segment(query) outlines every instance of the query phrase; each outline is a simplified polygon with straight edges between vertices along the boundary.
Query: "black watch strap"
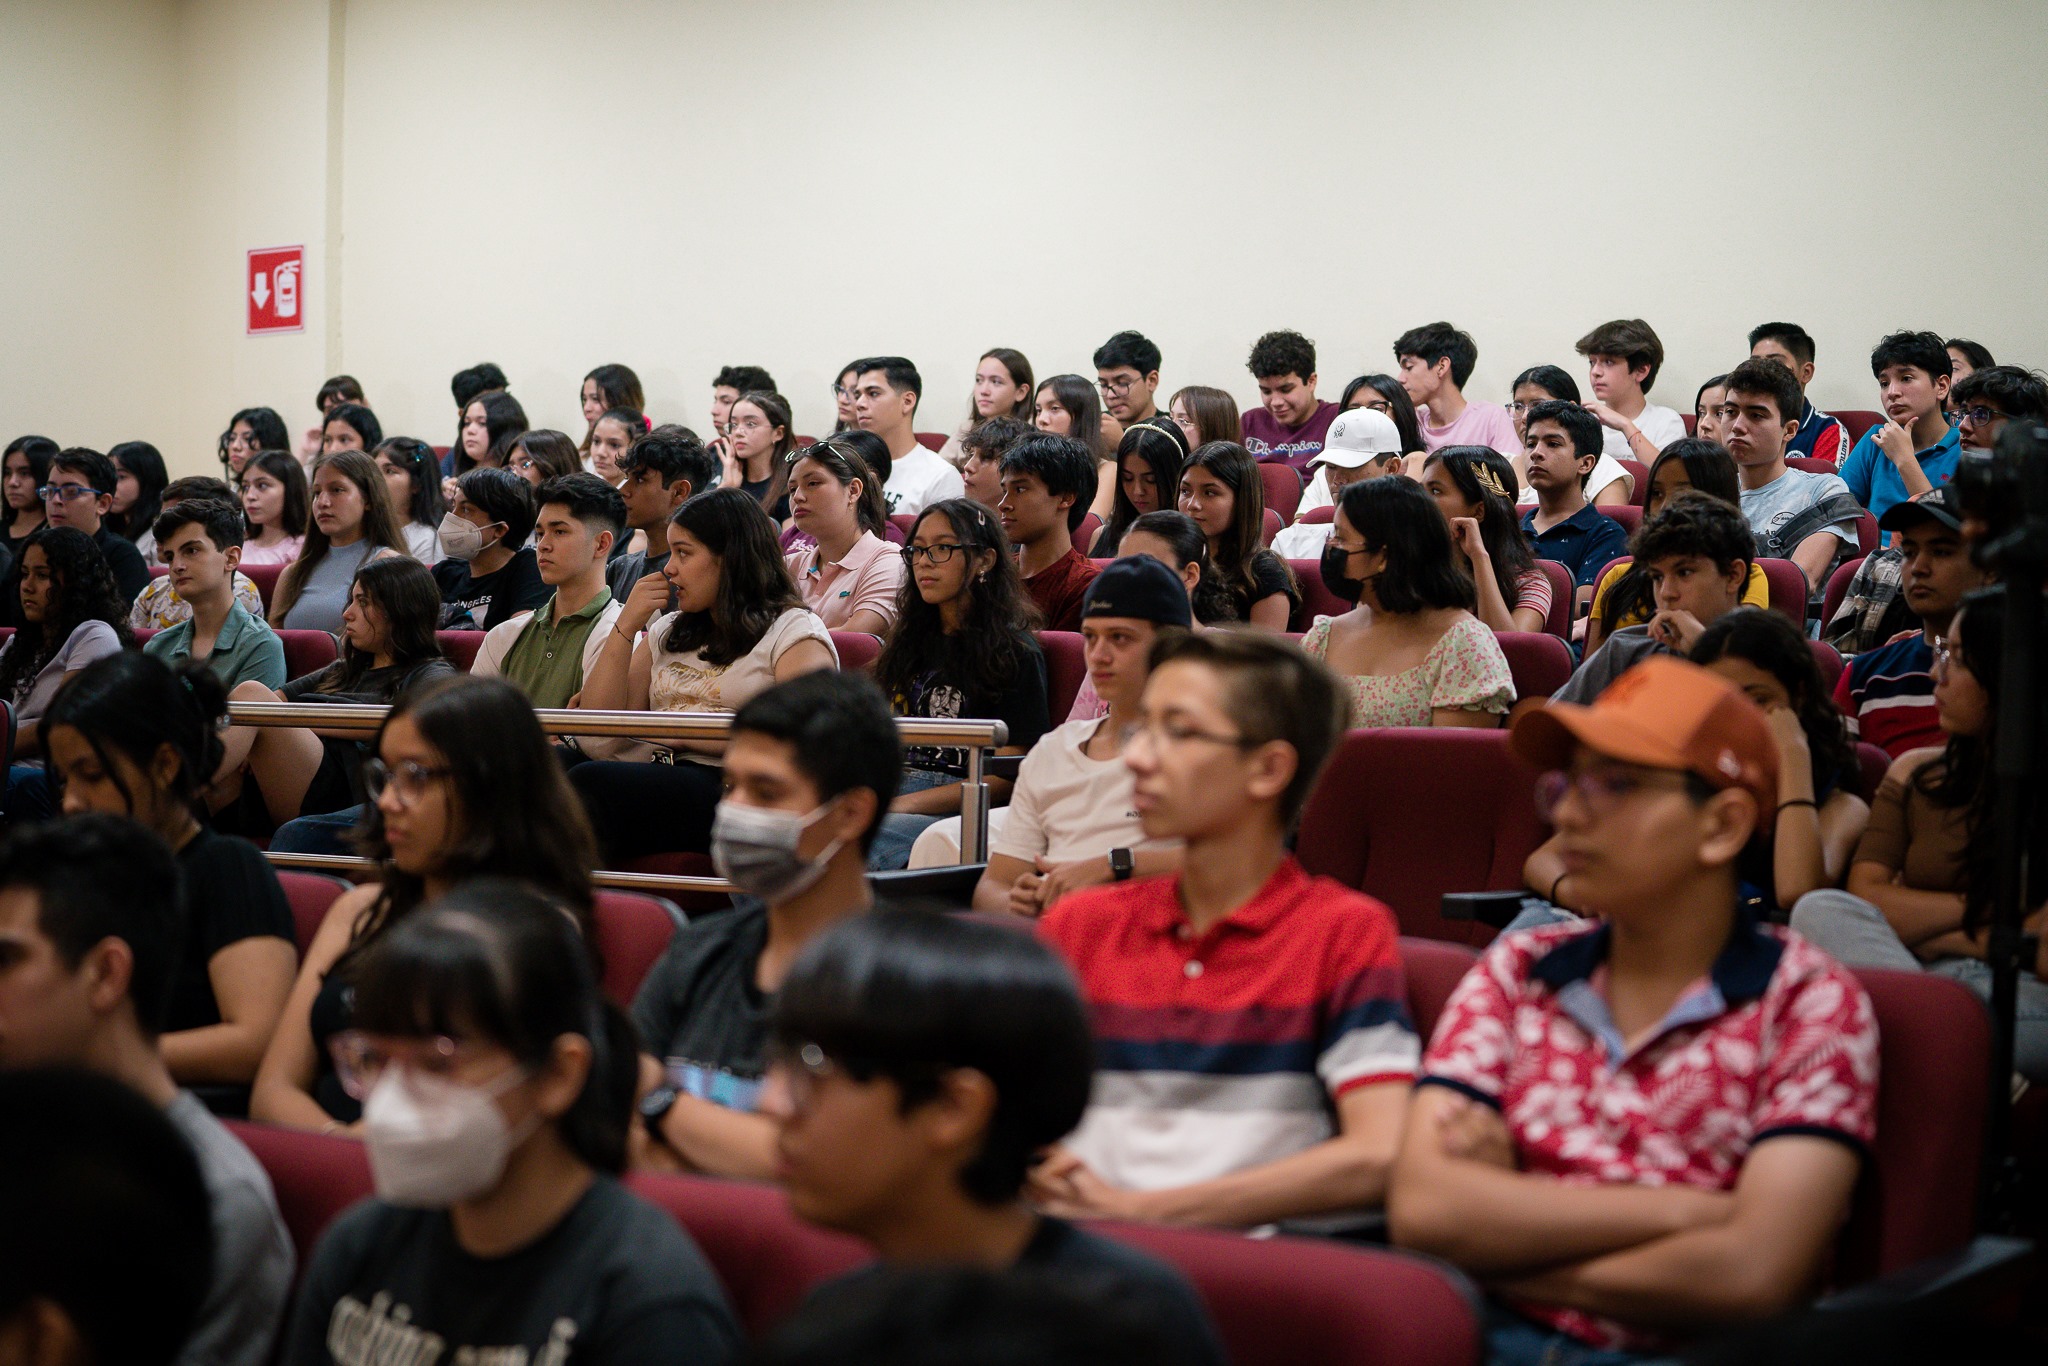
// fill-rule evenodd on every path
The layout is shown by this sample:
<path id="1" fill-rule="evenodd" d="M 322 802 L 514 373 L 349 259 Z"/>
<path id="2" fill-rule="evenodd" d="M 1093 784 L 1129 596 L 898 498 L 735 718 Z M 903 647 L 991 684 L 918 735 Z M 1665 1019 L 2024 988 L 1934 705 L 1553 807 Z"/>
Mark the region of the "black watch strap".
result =
<path id="1" fill-rule="evenodd" d="M 678 1089 L 672 1085 L 663 1084 L 648 1092 L 639 1103 L 639 1112 L 643 1121 L 650 1130 L 658 1134 L 662 1123 L 668 1113 L 673 1107 L 679 1095 Z"/>
<path id="2" fill-rule="evenodd" d="M 1109 864 L 1114 881 L 1121 882 L 1129 879 L 1134 873 L 1134 860 L 1132 852 L 1129 848 L 1113 848 L 1109 853 Z"/>

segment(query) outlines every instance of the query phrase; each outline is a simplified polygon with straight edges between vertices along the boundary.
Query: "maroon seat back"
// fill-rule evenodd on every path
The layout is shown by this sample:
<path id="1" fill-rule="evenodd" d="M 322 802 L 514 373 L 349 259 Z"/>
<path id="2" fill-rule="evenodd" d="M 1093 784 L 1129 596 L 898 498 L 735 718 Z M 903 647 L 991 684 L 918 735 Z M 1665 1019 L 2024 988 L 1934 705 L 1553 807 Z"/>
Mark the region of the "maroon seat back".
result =
<path id="1" fill-rule="evenodd" d="M 1859 559 L 1878 549 L 1883 542 L 1883 536 L 1875 516 L 1866 510 L 1858 517 L 1856 529 Z"/>
<path id="2" fill-rule="evenodd" d="M 277 632 L 282 644 L 288 680 L 301 678 L 333 663 L 341 656 L 336 637 L 327 632 L 314 630 L 282 630 Z"/>
<path id="3" fill-rule="evenodd" d="M 1809 638 L 1808 644 L 1827 691 L 1831 695 L 1845 666 L 1841 655 L 1831 646 L 1820 640 Z"/>
<path id="4" fill-rule="evenodd" d="M 1336 510 L 1335 504 L 1328 504 L 1300 513 L 1297 520 L 1301 524 L 1333 524 Z"/>
<path id="5" fill-rule="evenodd" d="M 1328 589 L 1322 579 L 1319 560 L 1288 560 L 1288 564 L 1298 582 L 1301 599 L 1289 621 L 1289 630 L 1299 633 L 1308 630 L 1318 616 L 1338 616 L 1352 610 L 1356 605 L 1339 597 Z"/>
<path id="6" fill-rule="evenodd" d="M 1544 623 L 1543 631 L 1562 640 L 1569 639 L 1573 615 L 1576 584 L 1571 572 L 1563 565 L 1551 560 L 1539 558 L 1534 563 L 1549 581 L 1551 590 L 1551 606 Z"/>
<path id="7" fill-rule="evenodd" d="M 1621 526 L 1628 537 L 1632 540 L 1640 527 L 1645 510 L 1639 502 L 1634 504 L 1616 507 L 1612 506 L 1599 509 L 1603 514 Z"/>
<path id="8" fill-rule="evenodd" d="M 1305 868 L 1367 892 L 1393 908 L 1404 934 L 1463 943 L 1484 943 L 1494 931 L 1478 923 L 1446 920 L 1439 914 L 1442 894 L 1521 888 L 1523 862 L 1547 835 L 1535 811 L 1535 772 L 1509 752 L 1507 731 L 1452 728 L 1388 728 L 1351 731 L 1308 798 L 1300 826 L 1296 850 Z"/>
<path id="9" fill-rule="evenodd" d="M 1686 413 L 1681 415 L 1686 432 L 1688 436 L 1696 435 L 1697 413 Z"/>
<path id="10" fill-rule="evenodd" d="M 1892 756 L 1881 747 L 1871 743 L 1859 741 L 1856 746 L 1859 775 L 1860 789 L 1857 794 L 1867 802 L 1873 800 L 1892 762 Z"/>
<path id="11" fill-rule="evenodd" d="M 1263 510 L 1260 546 L 1269 548 L 1274 538 L 1282 528 L 1284 524 L 1279 514 L 1273 509 L 1269 507 Z"/>
<path id="12" fill-rule="evenodd" d="M 1465 945 L 1403 935 L 1399 944 L 1411 1020 L 1426 1049 L 1451 993 L 1477 960 L 1477 952 Z"/>
<path id="13" fill-rule="evenodd" d="M 642 893 L 598 888 L 593 893 L 592 940 L 603 967 L 603 987 L 608 996 L 624 1008 L 630 1007 L 646 974 L 659 959 L 683 921 L 682 913 L 672 902 Z"/>
<path id="14" fill-rule="evenodd" d="M 1770 608 L 1785 615 L 1803 628 L 1806 621 L 1809 589 L 1804 571 L 1792 560 L 1763 558 L 1756 561 L 1764 573 L 1768 587 Z"/>
<path id="15" fill-rule="evenodd" d="M 910 532 L 903 527 L 898 525 L 896 519 L 892 518 L 883 526 L 883 537 L 893 545 L 901 546 L 907 544 Z"/>
<path id="16" fill-rule="evenodd" d="M 912 533 L 918 514 L 901 513 L 888 516 L 888 525 L 898 533 L 893 539 L 899 544 L 907 543 L 908 537 Z"/>
<path id="17" fill-rule="evenodd" d="M 1045 658 L 1048 691 L 1048 715 L 1053 726 L 1061 725 L 1070 713 L 1087 674 L 1083 639 L 1078 632 L 1041 631 L 1036 634 Z"/>
<path id="18" fill-rule="evenodd" d="M 1851 448 L 1867 431 L 1885 421 L 1882 412 L 1870 410 L 1837 410 L 1830 414 L 1843 424 Z"/>
<path id="19" fill-rule="evenodd" d="M 1086 552 L 1093 547 L 1096 538 L 1103 526 L 1101 518 L 1091 511 L 1085 515 L 1070 537 L 1072 545 Z"/>
<path id="20" fill-rule="evenodd" d="M 1934 974 L 1866 969 L 1856 973 L 1873 1000 L 1880 1037 L 1880 1076 L 1874 1161 L 1867 1163 L 1840 1242 L 1836 1273 L 1838 1284 L 1851 1285 L 1962 1247 L 1971 1237 L 1987 1096 L 1990 1020 L 1984 1005 L 1960 983 Z"/>
<path id="21" fill-rule="evenodd" d="M 1808 472 L 1826 474 L 1835 474 L 1839 472 L 1836 465 L 1828 461 L 1809 456 L 1786 456 L 1787 468 Z"/>
<path id="22" fill-rule="evenodd" d="M 1495 637 L 1509 666 L 1517 700 L 1548 698 L 1569 681 L 1574 665 L 1570 648 L 1563 639 L 1547 632 L 1496 632 Z"/>
<path id="23" fill-rule="evenodd" d="M 927 449 L 935 452 L 942 451 L 948 438 L 945 433 L 923 432 L 913 432 L 916 441 Z"/>
<path id="24" fill-rule="evenodd" d="M 624 861 L 623 871 L 661 876 L 679 876 L 710 878 L 719 876 L 708 854 L 673 851 L 638 856 Z M 722 892 L 677 892 L 668 893 L 666 898 L 690 915 L 707 914 L 730 908 L 732 903 L 729 894 Z"/>
<path id="25" fill-rule="evenodd" d="M 273 599 L 277 582 L 285 565 L 274 564 L 242 565 L 239 571 L 247 576 L 255 587 L 267 612 Z"/>
<path id="26" fill-rule="evenodd" d="M 299 1273 L 303 1275 L 321 1235 L 338 1214 L 373 1193 L 365 1146 L 355 1139 L 230 1119 L 227 1126 L 249 1149 L 270 1176 L 280 1213 L 296 1250 Z"/>
<path id="27" fill-rule="evenodd" d="M 1820 620 L 1824 625 L 1832 621 L 1846 596 L 1849 584 L 1866 557 L 1860 555 L 1839 565 L 1832 571 L 1825 587 Z"/>
<path id="28" fill-rule="evenodd" d="M 1277 514 L 1283 525 L 1294 521 L 1304 490 L 1302 479 L 1299 473 L 1283 461 L 1262 462 L 1257 466 L 1262 484 L 1266 508 Z"/>
<path id="29" fill-rule="evenodd" d="M 868 633 L 833 630 L 830 635 L 839 659 L 839 666 L 843 671 L 870 672 L 882 648 L 882 640 Z"/>
<path id="30" fill-rule="evenodd" d="M 290 869 L 277 869 L 276 875 L 290 906 L 294 922 L 297 947 L 302 957 L 306 953 L 331 906 L 353 885 L 343 879 L 322 873 Z"/>
<path id="31" fill-rule="evenodd" d="M 484 639 L 486 632 L 471 630 L 440 630 L 435 633 L 438 646 L 451 665 L 466 674 L 472 669 Z"/>
<path id="32" fill-rule="evenodd" d="M 1639 509 L 1646 500 L 1649 484 L 1649 469 L 1642 462 L 1627 458 L 1617 458 L 1617 462 L 1631 477 L 1631 505 Z"/>

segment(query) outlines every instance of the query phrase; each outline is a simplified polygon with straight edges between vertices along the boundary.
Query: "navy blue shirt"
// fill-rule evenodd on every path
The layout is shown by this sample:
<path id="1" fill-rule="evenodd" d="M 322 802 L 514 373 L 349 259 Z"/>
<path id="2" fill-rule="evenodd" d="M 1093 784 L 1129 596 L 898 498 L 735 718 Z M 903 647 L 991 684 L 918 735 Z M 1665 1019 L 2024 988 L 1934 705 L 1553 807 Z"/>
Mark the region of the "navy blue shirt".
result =
<path id="1" fill-rule="evenodd" d="M 1627 554 L 1627 533 L 1621 525 L 1590 504 L 1540 534 L 1533 527 L 1537 510 L 1533 508 L 1523 516 L 1521 525 L 1535 555 L 1561 564 L 1572 574 L 1577 587 L 1591 587 L 1598 574 L 1608 563 Z"/>

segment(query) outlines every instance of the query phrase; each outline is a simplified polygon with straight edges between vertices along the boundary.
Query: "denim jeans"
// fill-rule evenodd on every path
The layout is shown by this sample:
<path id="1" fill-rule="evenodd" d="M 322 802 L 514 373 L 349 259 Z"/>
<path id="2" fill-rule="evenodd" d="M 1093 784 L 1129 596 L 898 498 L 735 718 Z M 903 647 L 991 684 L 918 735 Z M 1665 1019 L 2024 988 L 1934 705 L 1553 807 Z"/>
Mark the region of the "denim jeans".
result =
<path id="1" fill-rule="evenodd" d="M 349 837 L 367 813 L 367 805 L 358 805 L 332 813 L 298 817 L 276 828 L 269 845 L 272 852 L 348 856 L 357 853 Z"/>
<path id="2" fill-rule="evenodd" d="M 868 854 L 867 869 L 872 872 L 903 870 L 908 866 L 911 848 L 925 829 L 939 821 L 943 816 L 892 812 L 885 816 Z M 951 774 L 921 769 L 905 769 L 899 784 L 898 794 L 945 786 L 961 781 Z"/>
<path id="3" fill-rule="evenodd" d="M 1489 1303 L 1486 1309 L 1485 1337 L 1486 1343 L 1485 1359 L 1487 1366 L 1627 1366 L 1652 1361 L 1651 1357 L 1618 1349 L 1596 1348 L 1527 1318 L 1503 1306 Z"/>

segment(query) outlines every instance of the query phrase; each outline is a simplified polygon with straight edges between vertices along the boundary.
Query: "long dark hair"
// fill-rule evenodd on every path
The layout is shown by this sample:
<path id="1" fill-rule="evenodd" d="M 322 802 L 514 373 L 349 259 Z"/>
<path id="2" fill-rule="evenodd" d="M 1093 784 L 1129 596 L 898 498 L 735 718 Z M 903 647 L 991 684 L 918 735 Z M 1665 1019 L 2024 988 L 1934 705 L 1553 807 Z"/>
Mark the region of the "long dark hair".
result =
<path id="1" fill-rule="evenodd" d="M 863 530 L 881 536 L 888 521 L 887 505 L 884 494 L 885 477 L 878 474 L 858 448 L 858 444 L 848 439 L 853 433 L 840 433 L 807 447 L 793 449 L 786 458 L 790 471 L 806 460 L 815 462 L 843 487 L 848 487 L 858 478 L 863 489 L 855 504 L 856 519 Z M 790 474 L 785 472 L 783 479 L 785 489 Z"/>
<path id="2" fill-rule="evenodd" d="M 1105 446 L 1101 422 L 1103 411 L 1098 390 L 1094 383 L 1077 374 L 1060 374 L 1040 383 L 1034 393 L 1034 411 L 1038 406 L 1038 396 L 1050 390 L 1057 404 L 1070 414 L 1072 423 L 1069 434 L 1086 445 L 1092 457 L 1100 462 L 1110 458 Z"/>
<path id="3" fill-rule="evenodd" d="M 995 347 L 983 353 L 979 360 L 995 359 L 1005 368 L 1013 385 L 1020 386 L 1026 391 L 1024 397 L 1015 404 L 1010 412 L 993 414 L 992 417 L 1008 416 L 1030 423 L 1035 413 L 1037 388 L 1030 362 L 1020 351 L 1005 347 Z M 971 427 L 980 425 L 984 419 L 977 414 L 971 393 L 967 415 L 967 424 Z"/>
<path id="4" fill-rule="evenodd" d="M 1419 485 L 1401 476 L 1384 476 L 1347 485 L 1338 496 L 1338 511 L 1360 536 L 1367 550 L 1384 552 L 1387 566 L 1371 586 L 1378 610 L 1405 615 L 1429 609 L 1459 608 L 1476 612 L 1476 592 L 1471 578 L 1458 568 L 1448 528 L 1433 499 Z"/>
<path id="5" fill-rule="evenodd" d="M 1482 446 L 1450 446 L 1432 452 L 1424 465 L 1434 464 L 1448 477 L 1467 503 L 1480 505 L 1479 530 L 1503 601 L 1512 611 L 1520 601 L 1520 577 L 1534 567 L 1534 558 L 1520 525 L 1511 491 L 1518 486 L 1512 463 L 1491 448 Z M 1480 477 L 1479 469 L 1490 471 L 1491 487 Z"/>
<path id="6" fill-rule="evenodd" d="M 360 962 L 353 1014 L 355 1027 L 400 1037 L 455 1037 L 487 1040 L 506 1049 L 523 1065 L 537 1068 L 549 1062 L 556 1044 L 565 1034 L 585 1038 L 591 1052 L 590 1070 L 576 1098 L 555 1124 L 563 1143 L 586 1165 L 614 1175 L 624 1172 L 638 1073 L 637 1038 L 628 1019 L 602 993 L 596 955 L 556 901 L 523 882 L 503 877 L 479 877 L 454 889 L 393 928 Z"/>
<path id="7" fill-rule="evenodd" d="M 235 425 L 245 423 L 249 426 L 259 453 L 273 451 L 290 452 L 292 442 L 288 429 L 281 416 L 270 407 L 255 407 L 236 411 L 217 440 L 217 457 L 230 478 L 236 477 L 229 460 L 228 447 Z M 256 459 L 252 455 L 244 464 L 244 469 Z"/>
<path id="8" fill-rule="evenodd" d="M 437 583 L 426 566 L 407 555 L 384 557 L 364 564 L 352 580 L 351 593 L 357 586 L 384 618 L 389 633 L 392 667 L 403 670 L 442 657 L 435 631 L 441 600 Z M 358 692 L 363 678 L 374 666 L 374 655 L 344 639 L 339 668 L 318 690 L 324 693 Z"/>
<path id="9" fill-rule="evenodd" d="M 900 594 L 896 627 L 875 666 L 875 677 L 900 711 L 935 671 L 965 693 L 994 693 L 1006 688 L 1026 669 L 1026 660 L 1037 647 L 1032 634 L 1038 617 L 1025 591 L 1009 543 L 994 512 L 968 498 L 943 499 L 920 512 L 910 540 L 928 518 L 943 517 L 971 563 L 986 552 L 993 552 L 993 563 L 977 577 L 970 573 L 962 589 L 967 601 L 958 630 L 946 633 L 939 604 L 925 601 L 913 577 L 907 574 Z"/>
<path id="10" fill-rule="evenodd" d="M 670 515 L 670 524 L 691 534 L 719 559 L 719 586 L 709 611 L 675 613 L 661 645 L 669 653 L 699 652 L 707 663 L 724 668 L 752 650 L 784 611 L 805 606 L 790 576 L 779 544 L 776 526 L 759 503 L 738 488 L 721 488 L 693 495 Z"/>
<path id="11" fill-rule="evenodd" d="M 766 390 L 749 390 L 734 400 L 733 407 L 746 403 L 756 408 L 771 428 L 780 428 L 782 432 L 770 456 L 767 487 L 757 496 L 764 509 L 772 509 L 785 494 L 793 462 L 791 457 L 797 453 L 796 436 L 792 411 L 787 400 L 778 393 Z"/>
<path id="12" fill-rule="evenodd" d="M 497 389 L 478 393 L 464 405 L 459 419 L 457 444 L 452 448 L 454 473 L 459 475 L 481 464 L 501 467 L 505 465 L 513 441 L 531 427 L 521 403 L 505 390 Z M 481 404 L 485 415 L 488 444 L 484 461 L 470 460 L 461 443 L 460 436 L 469 404 Z"/>
<path id="13" fill-rule="evenodd" d="M 33 679 L 55 656 L 79 626 L 94 619 L 111 625 L 124 648 L 134 641 L 127 622 L 128 607 L 119 594 L 102 553 L 92 539 L 76 529 L 45 524 L 27 538 L 6 583 L 19 613 L 19 584 L 29 550 L 40 548 L 47 561 L 56 590 L 51 614 L 38 622 L 22 617 L 9 646 L 0 652 L 0 696 L 19 704 Z"/>
<path id="14" fill-rule="evenodd" d="M 582 468 L 579 449 L 565 433 L 552 429 L 530 429 L 514 438 L 507 449 L 506 468 L 510 469 L 514 455 L 522 451 L 543 469 L 542 482 L 580 472 Z"/>
<path id="15" fill-rule="evenodd" d="M 1724 657 L 1739 658 L 1772 675 L 1786 691 L 1808 742 L 1815 792 L 1853 789 L 1860 776 L 1860 767 L 1841 712 L 1834 703 L 1805 635 L 1783 614 L 1749 606 L 1728 613 L 1710 623 L 1692 648 L 1691 661 L 1704 666 Z"/>
<path id="16" fill-rule="evenodd" d="M 1144 533 L 1158 537 L 1168 545 L 1175 558 L 1174 568 L 1177 574 L 1190 565 L 1197 566 L 1200 577 L 1192 594 L 1192 608 L 1197 621 L 1206 625 L 1236 620 L 1231 602 L 1211 573 L 1207 538 L 1198 525 L 1185 514 L 1173 509 L 1161 509 L 1138 516 L 1125 534 Z"/>
<path id="17" fill-rule="evenodd" d="M 383 475 L 366 453 L 339 450 L 322 455 L 314 461 L 310 478 L 317 479 L 325 468 L 332 466 L 358 488 L 364 504 L 361 539 L 404 556 L 410 554 L 392 509 Z M 307 581 L 332 548 L 328 536 L 309 518 L 299 556 L 281 573 L 268 616 L 273 625 L 281 623 L 296 602 Z"/>
<path id="18" fill-rule="evenodd" d="M 1345 388 L 1339 410 L 1349 410 L 1360 389 L 1370 388 L 1388 404 L 1388 414 L 1395 423 L 1404 454 L 1426 449 L 1418 417 L 1411 399 L 1396 377 L 1382 373 L 1371 373 L 1354 378 Z"/>
<path id="19" fill-rule="evenodd" d="M 636 373 L 623 364 L 604 364 L 595 368 L 584 377 L 584 382 L 596 382 L 603 411 L 621 408 L 643 410 L 646 406 L 643 387 Z M 587 425 L 586 434 L 577 448 L 580 456 L 587 456 L 595 426 L 595 419 Z M 598 421 L 605 414 L 601 410 Z"/>
<path id="20" fill-rule="evenodd" d="M 260 470 L 274 478 L 284 487 L 279 521 L 288 537 L 302 537 L 306 535 L 310 520 L 310 492 L 305 470 L 296 457 L 285 449 L 260 452 L 245 462 L 239 481 L 246 483 L 252 471 Z M 253 540 L 260 528 L 246 522 L 247 536 Z M 433 478 L 438 487 L 439 476 L 437 467 Z"/>
<path id="21" fill-rule="evenodd" d="M 382 734 L 401 718 L 408 719 L 447 767 L 459 833 L 437 872 L 452 882 L 489 877 L 517 878 L 567 908 L 587 940 L 592 903 L 590 876 L 596 864 L 596 844 L 588 821 L 524 693 L 502 679 L 462 676 L 433 681 L 400 695 L 388 713 L 373 748 L 381 750 Z M 352 928 L 351 941 L 334 968 L 341 972 L 388 931 L 420 908 L 425 894 L 424 878 L 400 869 L 392 859 L 379 805 L 372 801 L 354 839 L 363 854 L 379 863 L 380 893 Z"/>
<path id="22" fill-rule="evenodd" d="M 1199 445 L 1215 440 L 1240 442 L 1242 437 L 1241 417 L 1234 398 L 1225 390 L 1209 386 L 1184 386 L 1172 395 L 1167 405 L 1169 412 L 1173 404 L 1179 403 L 1195 427 Z"/>
<path id="23" fill-rule="evenodd" d="M 201 661 L 190 660 L 175 669 L 157 656 L 138 650 L 124 650 L 90 664 L 60 687 L 41 721 L 45 737 L 60 727 L 71 728 L 86 742 L 134 815 L 136 802 L 109 754 L 116 751 L 147 776 L 161 747 L 169 745 L 180 762 L 168 790 L 196 819 L 205 820 L 207 812 L 203 791 L 220 765 L 223 749 L 220 726 L 227 713 L 227 692 L 221 680 Z"/>
<path id="24" fill-rule="evenodd" d="M 1647 504 L 1655 492 L 1657 474 L 1667 463 L 1675 461 L 1683 466 L 1690 488 L 1740 508 L 1739 476 L 1732 455 L 1721 444 L 1708 438 L 1684 437 L 1667 444 L 1650 466 L 1643 490 L 1645 519 L 1653 514 Z M 1616 623 L 1655 615 L 1654 588 L 1638 556 L 1615 579 L 1599 615 L 1610 631 Z"/>
<path id="25" fill-rule="evenodd" d="M 1141 515 L 1124 492 L 1122 474 L 1126 460 L 1142 460 L 1153 475 L 1161 509 L 1170 507 L 1177 497 L 1180 474 L 1189 452 L 1185 437 L 1176 423 L 1163 415 L 1128 426 L 1117 447 L 1114 497 L 1111 515 L 1096 544 L 1112 556 L 1123 536 Z"/>
<path id="26" fill-rule="evenodd" d="M 359 402 L 342 402 L 327 411 L 322 420 L 322 432 L 337 421 L 356 431 L 364 453 L 374 450 L 384 440 L 381 424 L 371 409 Z"/>
<path id="27" fill-rule="evenodd" d="M 117 477 L 124 472 L 134 477 L 139 485 L 137 497 L 126 513 L 114 515 L 110 520 L 113 533 L 133 542 L 150 532 L 161 509 L 162 495 L 169 481 L 163 458 L 157 448 L 145 441 L 130 441 L 116 444 L 108 450 L 108 459 L 115 465 Z"/>
<path id="28" fill-rule="evenodd" d="M 382 457 L 403 468 L 409 477 L 410 493 L 407 508 L 393 510 L 395 517 L 402 516 L 406 525 L 417 524 L 437 528 L 446 510 L 441 484 L 442 479 L 438 457 L 430 445 L 415 438 L 399 436 L 386 439 L 372 453 L 373 460 Z"/>
<path id="29" fill-rule="evenodd" d="M 1211 571 L 1232 598 L 1242 596 L 1248 606 L 1256 597 L 1258 586 L 1253 566 L 1255 556 L 1260 552 L 1264 529 L 1264 492 L 1256 461 L 1242 444 L 1209 441 L 1192 452 L 1182 468 L 1183 480 L 1189 470 L 1198 468 L 1208 471 L 1232 490 L 1233 512 L 1230 526 L 1216 538 L 1211 551 Z"/>

